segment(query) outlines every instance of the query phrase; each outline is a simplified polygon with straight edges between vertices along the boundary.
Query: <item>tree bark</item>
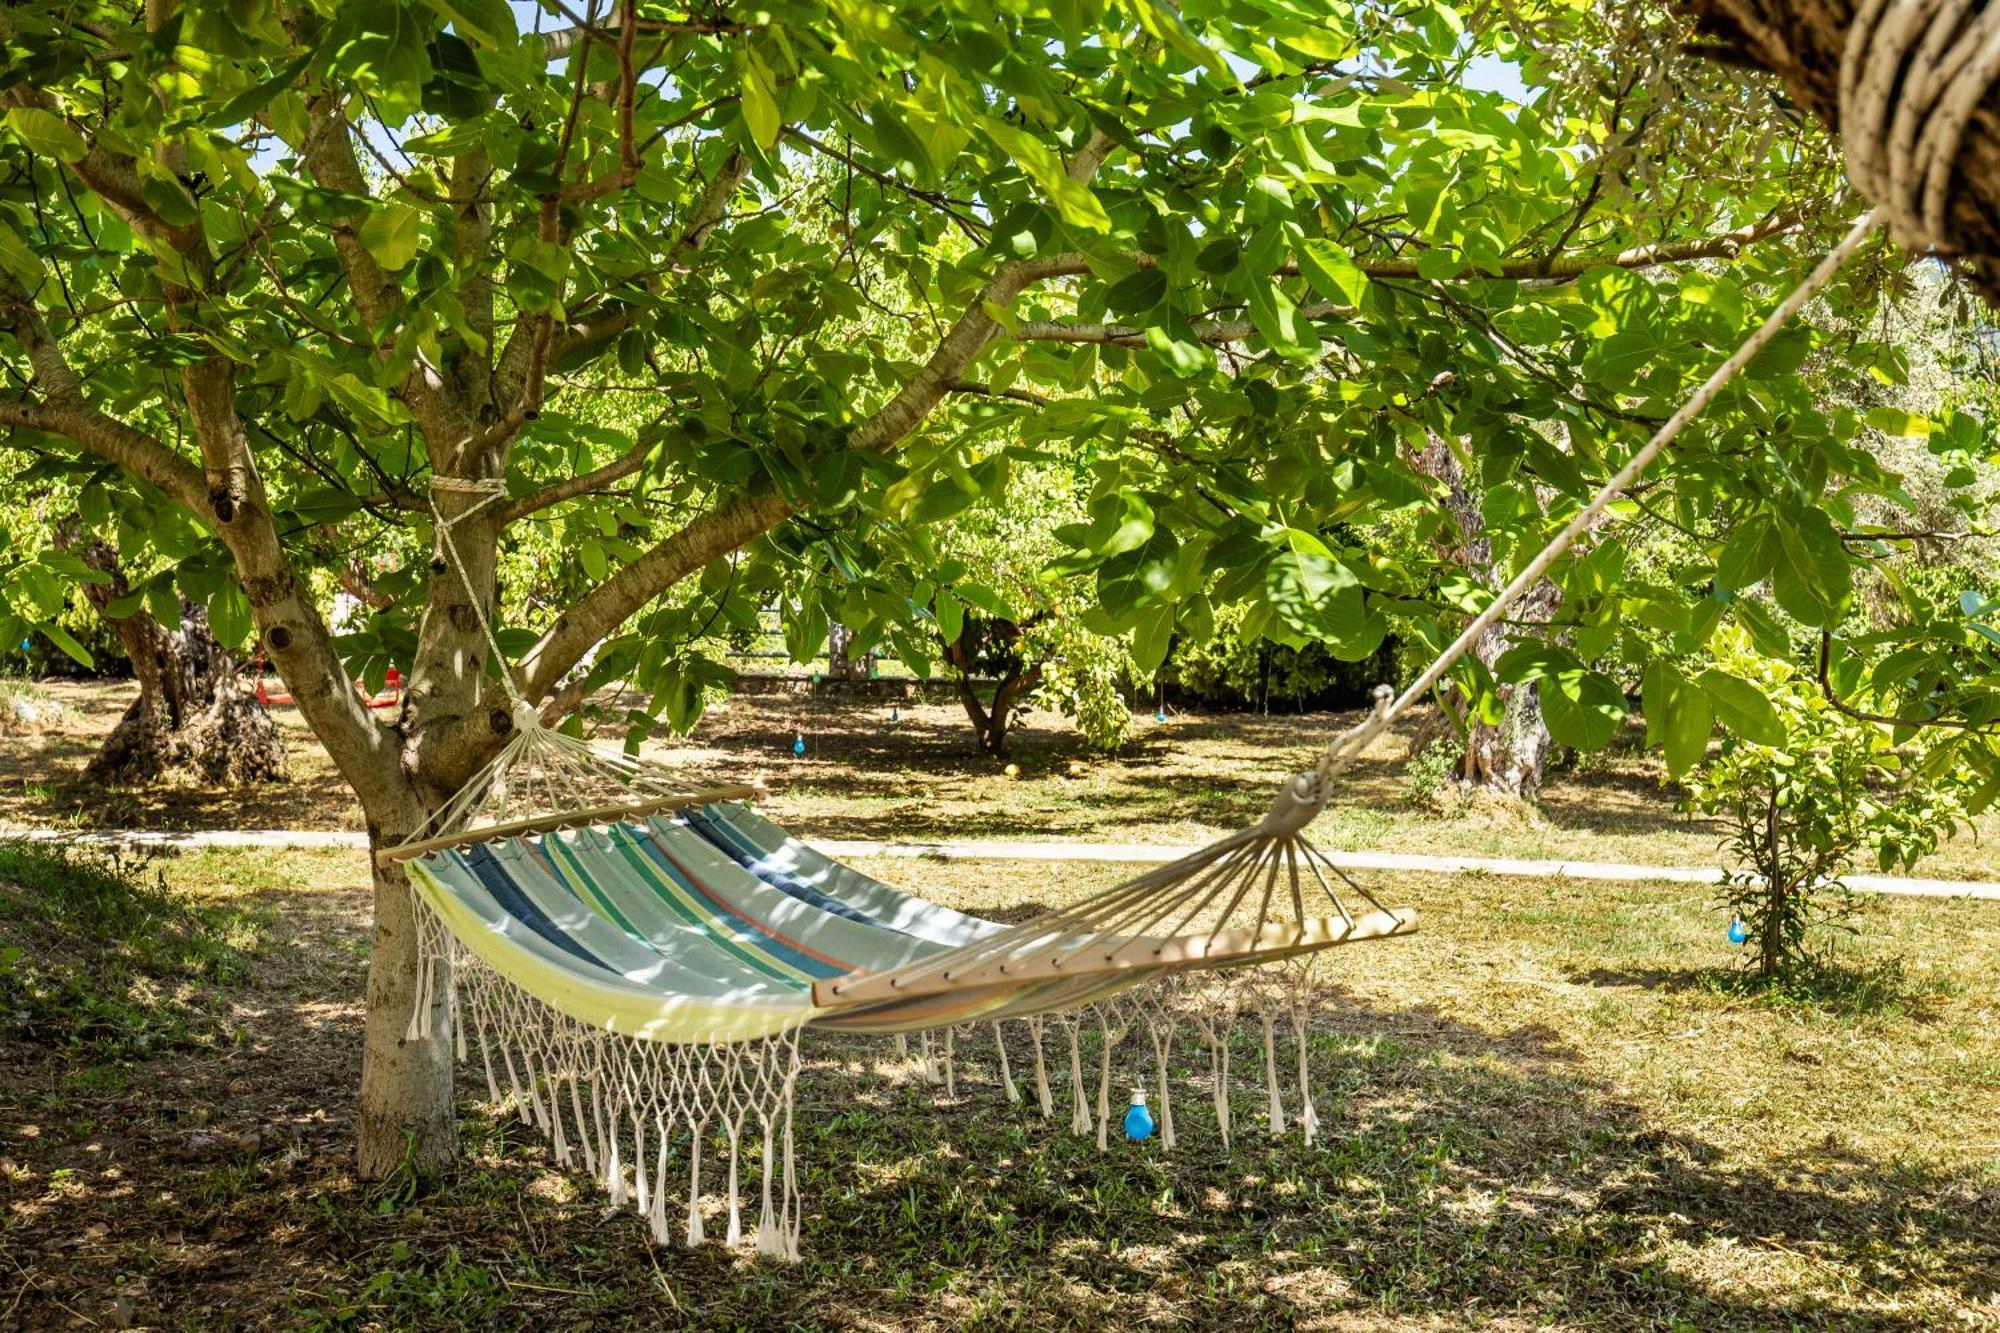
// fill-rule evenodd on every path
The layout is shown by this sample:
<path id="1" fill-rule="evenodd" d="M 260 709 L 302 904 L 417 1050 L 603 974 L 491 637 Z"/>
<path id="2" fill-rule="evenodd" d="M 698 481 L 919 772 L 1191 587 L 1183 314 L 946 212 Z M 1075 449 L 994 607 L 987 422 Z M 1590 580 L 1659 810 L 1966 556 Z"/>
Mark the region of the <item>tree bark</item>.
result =
<path id="1" fill-rule="evenodd" d="M 1717 61 L 1768 71 L 1779 78 L 1792 98 L 1839 136 L 1838 89 L 1841 55 L 1855 8 L 1845 0 L 1684 0 L 1686 11 L 1694 17 L 1703 41 L 1695 50 Z M 1990 304 L 2000 305 L 2000 98 L 1990 89 L 1971 117 L 1961 148 L 1954 191 L 1947 209 L 1949 256 Z"/>
<path id="2" fill-rule="evenodd" d="M 1464 792 L 1492 794 L 1508 799 L 1531 801 L 1539 795 L 1551 743 L 1535 684 L 1497 684 L 1503 710 L 1499 723 L 1486 723 L 1468 713 L 1464 749 L 1457 766 L 1457 779 Z M 1443 501 L 1455 527 L 1456 541 L 1441 541 L 1448 559 L 1480 581 L 1497 588 L 1507 582 L 1508 572 L 1497 567 L 1477 496 L 1469 486 L 1458 458 L 1447 442 L 1435 436 L 1416 460 L 1418 468 L 1444 485 Z M 1532 622 L 1547 622 L 1560 598 L 1559 590 L 1545 578 L 1516 604 L 1515 619 Z M 1513 644 L 1513 633 L 1505 621 L 1490 627 L 1473 648 L 1477 659 L 1490 670 Z"/>
<path id="3" fill-rule="evenodd" d="M 445 987 L 433 987 L 429 1036 L 408 1035 L 419 997 L 421 970 L 416 910 L 406 873 L 399 864 L 373 868 L 374 935 L 368 966 L 362 1078 L 357 1119 L 357 1168 L 363 1179 L 383 1179 L 402 1169 L 425 1170 L 449 1160 L 455 1151 L 453 1031 Z M 370 853 L 405 836 L 400 830 L 395 836 L 371 835 Z M 421 821 L 412 807 L 410 828 Z"/>
<path id="4" fill-rule="evenodd" d="M 111 578 L 109 583 L 85 585 L 86 597 L 120 640 L 141 691 L 83 772 L 86 781 L 108 785 L 144 785 L 181 773 L 208 784 L 237 785 L 288 780 L 289 774 L 282 733 L 253 692 L 240 681 L 238 660 L 212 636 L 204 608 L 182 601 L 179 627 L 170 629 L 144 609 L 119 618 L 109 615 L 111 605 L 131 592 L 115 551 L 101 541 L 81 546 L 59 532 L 58 544 L 69 546 L 88 565 Z"/>
<path id="5" fill-rule="evenodd" d="M 1012 656 L 1009 645 L 1020 637 L 1021 628 L 1008 621 L 980 622 L 967 618 L 958 640 L 946 643 L 946 659 L 954 670 L 957 695 L 973 726 L 982 751 L 992 756 L 1004 756 L 1010 719 L 1017 705 L 1038 687 L 1042 679 L 1042 666 L 1024 664 Z M 980 656 L 995 649 L 982 647 L 981 639 L 991 635 L 1000 652 L 1008 654 L 990 707 L 981 701 L 972 680 Z"/>

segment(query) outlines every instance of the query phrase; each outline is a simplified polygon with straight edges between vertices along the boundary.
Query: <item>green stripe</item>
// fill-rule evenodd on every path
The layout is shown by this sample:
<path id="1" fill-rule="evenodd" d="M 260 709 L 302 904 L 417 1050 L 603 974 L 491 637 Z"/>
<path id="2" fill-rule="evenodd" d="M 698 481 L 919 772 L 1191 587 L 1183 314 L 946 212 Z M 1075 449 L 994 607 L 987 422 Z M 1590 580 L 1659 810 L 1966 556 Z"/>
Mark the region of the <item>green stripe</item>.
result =
<path id="1" fill-rule="evenodd" d="M 558 837 L 544 837 L 542 843 L 557 874 L 579 898 L 634 938 L 644 942 L 644 935 L 616 907 L 602 891 L 591 876 L 584 861 Z M 524 857 L 533 855 L 524 849 Z"/>
<path id="2" fill-rule="evenodd" d="M 795 969 L 787 968 L 744 946 L 733 933 L 725 933 L 717 914 L 689 896 L 674 877 L 653 864 L 643 851 L 633 845 L 630 834 L 617 825 L 607 831 L 621 858 L 639 872 L 641 882 L 653 888 L 654 892 L 670 905 L 680 908 L 685 919 L 703 929 L 718 945 L 741 961 L 775 980 L 792 984 L 809 983 L 813 979 Z"/>

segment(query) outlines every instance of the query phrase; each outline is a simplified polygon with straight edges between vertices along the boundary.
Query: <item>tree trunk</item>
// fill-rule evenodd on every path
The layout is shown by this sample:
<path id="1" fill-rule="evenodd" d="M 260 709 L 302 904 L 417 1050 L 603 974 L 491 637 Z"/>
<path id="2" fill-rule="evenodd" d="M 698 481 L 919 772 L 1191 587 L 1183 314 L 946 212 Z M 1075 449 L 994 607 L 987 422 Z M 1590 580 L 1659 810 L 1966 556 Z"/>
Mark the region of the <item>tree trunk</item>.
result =
<path id="1" fill-rule="evenodd" d="M 1838 85 L 1842 51 L 1854 11 L 1848 0 L 1684 0 L 1705 41 L 1696 50 L 1719 62 L 1766 70 L 1778 76 L 1793 99 L 1838 135 Z M 1941 247 L 1990 304 L 2000 305 L 2000 101 L 1990 89 L 1969 119 L 1959 156 L 1956 185 L 1947 208 L 1948 245 Z"/>
<path id="2" fill-rule="evenodd" d="M 429 1036 L 410 1037 L 411 1018 L 416 1009 L 422 977 L 416 911 L 408 880 L 400 864 L 385 868 L 377 864 L 373 876 L 375 930 L 367 978 L 363 1065 L 357 1126 L 357 1169 L 364 1179 L 384 1179 L 400 1169 L 429 1170 L 449 1160 L 456 1150 L 453 1084 L 454 1042 L 446 988 L 441 984 L 431 988 Z M 371 852 L 397 839 L 371 835 Z"/>
<path id="3" fill-rule="evenodd" d="M 977 622 L 968 617 L 958 639 L 945 645 L 945 658 L 954 671 L 957 695 L 972 724 L 983 752 L 996 757 L 1004 755 L 1010 719 L 1017 705 L 1040 685 L 1043 674 L 1041 665 L 1026 665 L 1013 656 L 1008 647 L 1021 636 L 1021 628 L 1010 621 Z M 990 707 L 980 700 L 972 678 L 982 655 L 1002 656 L 1001 675 Z M 982 653 L 981 639 L 989 635 L 998 649 Z"/>
<path id="4" fill-rule="evenodd" d="M 850 649 L 853 639 L 852 629 L 835 621 L 829 626 L 828 647 L 829 664 L 828 680 L 850 682 L 867 680 L 868 675 L 866 655 L 859 659 L 852 657 Z"/>
<path id="5" fill-rule="evenodd" d="M 1551 743 L 1535 684 L 1497 684 L 1503 710 L 1499 723 L 1489 723 L 1467 714 L 1466 744 L 1457 769 L 1458 782 L 1467 793 L 1482 793 L 1532 802 L 1539 794 Z M 1456 530 L 1456 542 L 1441 542 L 1448 558 L 1472 577 L 1496 589 L 1507 581 L 1508 573 L 1496 565 L 1477 495 L 1471 490 L 1456 454 L 1444 440 L 1435 437 L 1416 460 L 1419 470 L 1445 484 L 1444 502 Z M 1516 603 L 1512 618 L 1535 623 L 1548 621 L 1561 595 L 1554 584 L 1545 579 Z M 1512 631 L 1504 620 L 1488 629 L 1474 647 L 1475 656 L 1490 670 L 1513 644 Z"/>
<path id="6" fill-rule="evenodd" d="M 239 677 L 239 662 L 210 633 L 204 608 L 182 601 L 179 627 L 170 629 L 144 609 L 122 617 L 109 616 L 110 605 L 131 592 L 115 552 L 101 541 L 78 548 L 61 537 L 87 564 L 110 577 L 110 583 L 85 585 L 87 598 L 115 633 L 130 662 L 141 691 L 84 771 L 86 781 L 108 785 L 142 785 L 180 773 L 208 784 L 234 785 L 287 780 L 289 773 L 281 730 Z"/>

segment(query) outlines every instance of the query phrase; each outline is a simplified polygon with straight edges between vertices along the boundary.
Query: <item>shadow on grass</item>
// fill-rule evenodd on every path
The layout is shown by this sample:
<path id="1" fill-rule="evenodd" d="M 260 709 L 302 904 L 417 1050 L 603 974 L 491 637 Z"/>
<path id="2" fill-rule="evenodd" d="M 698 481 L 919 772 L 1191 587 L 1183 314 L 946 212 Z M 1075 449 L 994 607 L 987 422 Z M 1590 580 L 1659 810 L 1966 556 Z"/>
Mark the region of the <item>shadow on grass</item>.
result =
<path id="1" fill-rule="evenodd" d="M 1936 1022 L 1939 1002 L 1959 992 L 1955 984 L 1942 976 L 1913 977 L 1901 956 L 1846 959 L 1835 956 L 1789 967 L 1768 977 L 1746 967 L 1574 969 L 1565 974 L 1571 983 L 1652 991 L 1691 992 L 1755 1001 L 1776 1008 L 1819 1009 L 1842 1016 L 1897 1017 L 1920 1023 Z"/>
<path id="2" fill-rule="evenodd" d="M 1311 1149 L 1260 1127 L 1259 1046 L 1251 1024 L 1238 1029 L 1235 1151 L 1223 1152 L 1206 1102 L 1205 1053 L 1183 1042 L 1175 1064 L 1180 1144 L 1174 1155 L 1120 1142 L 1105 1155 L 1067 1130 L 1066 1070 L 1052 1037 L 1053 1124 L 1001 1097 L 986 1028 L 960 1041 L 959 1099 L 871 1067 L 883 1045 L 815 1036 L 798 1106 L 807 1259 L 796 1269 L 751 1262 L 718 1246 L 657 1250 L 631 1212 L 606 1217 L 596 1188 L 551 1169 L 544 1144 L 515 1121 L 464 1105 L 465 1163 L 427 1190 L 363 1185 L 348 1171 L 346 1130 L 359 1045 L 357 1007 L 283 975 L 241 998 L 245 1045 L 207 1061 L 165 1059 L 126 1067 L 120 1089 L 103 1093 L 12 1050 L 4 1123 L 38 1130 L 8 1143 L 11 1203 L 0 1236 L 18 1271 L 0 1278 L 0 1303 L 23 1328 L 70 1327 L 73 1315 L 175 1325 L 408 1328 L 827 1327 L 1231 1328 L 1467 1326 L 1498 1320 L 1619 1328 L 1930 1328 L 1989 1295 L 2000 1267 L 2000 1192 L 1990 1179 L 1846 1153 L 1742 1166 L 1698 1135 L 1668 1131 L 1589 1073 L 1580 1053 L 1546 1024 L 1487 1033 L 1426 1005 L 1387 1008 L 1339 998 L 1309 1045 L 1322 1139 Z M 1017 1078 L 1034 1057 L 1012 1028 Z M 745 1183 L 748 1224 L 755 1224 L 755 1168 Z"/>

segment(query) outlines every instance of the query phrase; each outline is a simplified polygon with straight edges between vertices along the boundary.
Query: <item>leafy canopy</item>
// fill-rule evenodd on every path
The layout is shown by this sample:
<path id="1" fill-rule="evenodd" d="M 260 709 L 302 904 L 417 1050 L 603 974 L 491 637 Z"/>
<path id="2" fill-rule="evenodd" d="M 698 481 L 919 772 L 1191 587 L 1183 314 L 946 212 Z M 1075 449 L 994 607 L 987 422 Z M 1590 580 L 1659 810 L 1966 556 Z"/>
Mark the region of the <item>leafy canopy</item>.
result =
<path id="1" fill-rule="evenodd" d="M 1491 593 L 1452 570 L 1433 484 L 1413 459 L 1435 437 L 1461 452 L 1502 566 L 1523 560 L 1793 282 L 1840 210 L 1824 144 L 1767 133 L 1760 96 L 1722 83 L 1710 120 L 1655 116 L 1691 80 L 1606 62 L 1515 102 L 1466 76 L 1501 59 L 1546 74 L 1510 27 L 1439 4 L 1331 7 L 1292 0 L 776 0 L 756 6 L 504 5 L 497 0 L 211 1 L 148 8 L 41 0 L 0 13 L 0 299 L 8 330 L 0 418 L 43 476 L 79 479 L 83 519 L 114 533 L 146 604 L 186 592 L 229 640 L 262 631 L 288 677 L 414 663 L 409 738 L 435 722 L 466 731 L 418 762 L 470 766 L 493 671 L 455 577 L 434 561 L 431 478 L 497 479 L 506 497 L 444 499 L 477 598 L 506 570 L 499 618 L 529 694 L 629 678 L 681 725 L 718 672 L 700 645 L 783 594 L 811 639 L 830 617 L 920 655 L 937 608 L 998 596 L 981 571 L 935 557 L 925 527 L 1007 494 L 1021 462 L 1082 448 L 1092 488 L 1056 569 L 1090 591 L 1088 623 L 1147 664 L 1240 606 L 1248 634 L 1366 659 L 1390 633 L 1437 645 Z M 1692 533 L 1700 564 L 1675 580 L 1631 574 L 1613 537 L 1564 562 L 1557 638 L 1501 662 L 1503 677 L 1539 681 L 1559 740 L 1601 745 L 1626 707 L 1606 660 L 1640 661 L 1659 638 L 1692 653 L 1729 620 L 1842 632 L 1872 563 L 1871 514 L 1902 503 L 1901 479 L 1876 459 L 1878 432 L 1915 426 L 1839 406 L 1839 377 L 1901 378 L 1896 349 L 1825 316 L 1870 309 L 1889 273 L 1874 262 L 1763 355 L 1676 448 L 1627 516 Z M 1992 620 L 1985 600 L 1908 610 L 1842 657 L 1845 684 L 1891 710 L 1968 718 L 1967 748 L 1992 762 Z M 1714 720 L 1761 741 L 1756 685 L 1717 672 L 1647 682 L 1678 763 Z M 381 608 L 336 645 L 320 648 L 311 572 L 354 575 L 359 560 Z M 45 551 L 16 551 L 6 634 L 51 623 L 51 582 L 81 576 Z M 1982 419 L 1950 405 L 1921 429 L 1971 464 L 1993 449 Z M 309 716 L 335 750 L 381 749 L 373 724 L 327 704 Z M 1549 37 L 1599 41 L 1587 15 L 1562 7 L 1518 11 Z M 1466 689 L 1490 702 L 1493 680 L 1468 663 Z"/>

